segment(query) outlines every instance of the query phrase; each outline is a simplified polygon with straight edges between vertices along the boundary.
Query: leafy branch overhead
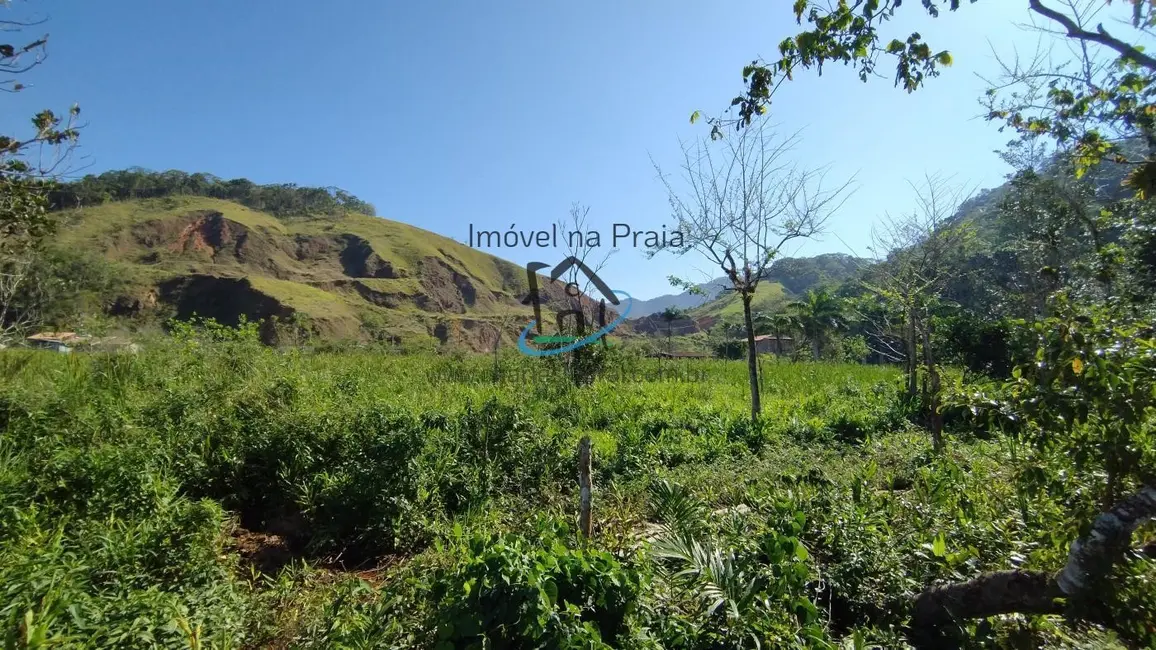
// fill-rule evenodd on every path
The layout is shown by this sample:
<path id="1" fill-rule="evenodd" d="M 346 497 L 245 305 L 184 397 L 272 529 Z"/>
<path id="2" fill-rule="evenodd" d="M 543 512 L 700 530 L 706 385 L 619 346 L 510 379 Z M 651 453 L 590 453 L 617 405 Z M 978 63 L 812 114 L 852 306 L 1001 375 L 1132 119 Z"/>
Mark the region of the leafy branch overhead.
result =
<path id="1" fill-rule="evenodd" d="M 42 307 L 45 280 L 35 273 L 41 258 L 42 242 L 55 231 L 56 221 L 49 213 L 47 193 L 64 163 L 68 160 L 79 136 L 79 129 L 76 123 L 80 113 L 79 105 L 73 105 L 64 117 L 50 110 L 41 110 L 31 118 L 32 129 L 11 135 L 0 133 L 0 344 L 16 338 L 37 320 Z M 46 59 L 47 35 L 22 44 L 0 43 L 0 75 L 14 76 L 26 73 Z M 0 20 L 0 31 L 5 34 L 18 34 L 23 29 L 42 21 Z M 12 78 L 0 78 L 0 91 L 19 92 L 26 86 Z"/>
<path id="2" fill-rule="evenodd" d="M 1128 156 L 1119 146 L 1121 139 L 1142 137 L 1150 148 L 1156 148 L 1156 105 L 1153 101 L 1156 58 L 1145 53 L 1140 41 L 1156 23 L 1152 3 L 1141 0 L 1110 1 L 1068 2 L 1063 12 L 1039 0 L 1027 0 L 1026 9 L 1061 31 L 1039 28 L 1046 33 L 1079 43 L 1086 59 L 1113 57 L 1113 64 L 1093 74 L 1092 65 L 1080 65 L 1081 70 L 1070 73 L 1031 71 L 1016 81 L 1048 76 L 1047 86 L 1038 98 L 1013 93 L 1004 100 L 995 87 L 986 95 L 987 120 L 998 121 L 1027 138 L 1047 136 L 1074 152 L 1078 175 L 1104 160 L 1134 166 L 1127 182 L 1142 199 L 1156 191 L 1156 160 L 1152 155 Z M 814 69 L 821 75 L 826 64 L 837 63 L 856 68 L 860 80 L 885 76 L 877 69 L 885 57 L 894 58 L 894 84 L 911 93 L 954 62 L 950 51 L 934 49 L 918 31 L 889 38 L 881 32 L 902 5 L 901 0 L 840 0 L 832 6 L 797 0 L 792 8 L 797 22 L 809 28 L 779 43 L 779 58 L 774 61 L 755 60 L 743 68 L 744 92 L 731 100 L 729 117 L 708 118 L 713 138 L 722 138 L 727 128 L 743 129 L 769 110 L 776 90 L 803 69 Z M 1120 22 L 1131 28 L 1128 38 L 1109 31 L 1101 21 L 1091 25 L 1097 11 L 1106 7 L 1128 12 Z M 922 9 L 933 19 L 944 10 L 957 11 L 964 0 L 921 0 Z M 697 110 L 691 117 L 692 124 L 702 117 Z"/>
<path id="3" fill-rule="evenodd" d="M 926 77 L 939 75 L 939 66 L 951 66 L 951 54 L 945 50 L 934 52 L 917 31 L 902 39 L 893 39 L 885 43 L 879 32 L 880 27 L 892 18 L 902 0 L 862 0 L 852 3 L 840 0 L 835 7 L 823 8 L 805 0 L 796 0 L 793 10 L 797 23 L 802 24 L 804 19 L 813 28 L 781 41 L 778 47 L 780 58 L 773 62 L 755 60 L 743 68 L 744 93 L 731 100 L 731 106 L 738 109 L 738 120 L 712 119 L 712 136 L 721 137 L 723 128 L 728 125 L 742 127 L 749 126 L 752 120 L 769 109 L 774 93 L 783 82 L 793 79 L 798 69 L 815 68 L 821 76 L 825 63 L 840 63 L 856 67 L 862 82 L 873 76 L 883 76 L 876 71 L 880 58 L 885 54 L 896 58 L 895 84 L 910 92 L 918 89 Z M 960 6 L 960 0 L 939 3 L 932 0 L 923 0 L 924 9 L 933 17 L 938 16 L 941 3 L 954 10 Z"/>

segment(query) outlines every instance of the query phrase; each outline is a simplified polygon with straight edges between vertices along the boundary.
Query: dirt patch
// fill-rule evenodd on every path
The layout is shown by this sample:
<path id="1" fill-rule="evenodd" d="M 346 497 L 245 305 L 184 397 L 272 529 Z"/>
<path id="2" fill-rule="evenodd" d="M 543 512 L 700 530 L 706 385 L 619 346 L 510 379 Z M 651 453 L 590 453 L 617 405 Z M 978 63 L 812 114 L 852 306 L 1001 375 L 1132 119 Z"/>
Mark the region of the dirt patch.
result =
<path id="1" fill-rule="evenodd" d="M 238 233 L 233 232 L 244 228 L 238 224 L 233 224 L 223 217 L 222 213 L 215 211 L 195 211 L 177 217 L 149 220 L 133 226 L 132 235 L 138 244 L 154 249 L 163 247 L 173 253 L 201 253 L 213 256 L 221 249 L 234 242 Z"/>
<path id="2" fill-rule="evenodd" d="M 217 249 L 221 248 L 224 239 L 229 239 L 231 234 L 227 224 L 219 213 L 194 220 L 180 232 L 175 242 L 169 244 L 168 249 L 174 252 L 206 251 L 211 255 L 215 255 Z"/>
<path id="3" fill-rule="evenodd" d="M 538 276 L 538 290 L 542 306 L 553 311 L 575 309 L 580 301 L 582 311 L 586 314 L 598 314 L 599 302 L 604 298 L 595 291 L 594 297 L 583 294 L 580 298 L 574 298 L 566 293 L 566 283 L 563 278 L 553 282 L 546 276 Z M 607 299 L 606 304 L 606 321 L 613 320 L 617 315 L 614 305 Z M 517 296 L 519 300 L 526 297 L 529 289 L 523 289 L 521 294 Z M 579 281 L 580 287 L 583 282 Z"/>
<path id="4" fill-rule="evenodd" d="M 503 334 L 494 320 L 462 318 L 452 320 L 428 323 L 427 326 L 429 334 L 443 344 L 450 344 L 457 348 L 468 349 L 474 352 L 491 353 L 499 336 L 512 343 L 517 337 L 517 332 L 514 328 Z"/>
<path id="5" fill-rule="evenodd" d="M 676 319 L 668 323 L 660 314 L 652 314 L 645 317 L 631 320 L 630 323 L 633 330 L 643 334 L 666 334 L 668 330 L 681 334 L 691 334 L 702 331 L 695 320 L 688 317 Z"/>
<path id="6" fill-rule="evenodd" d="M 420 264 L 420 276 L 421 284 L 433 307 L 438 311 L 463 313 L 479 303 L 479 294 L 472 278 L 459 272 L 442 260 L 434 257 L 425 257 Z"/>
<path id="7" fill-rule="evenodd" d="M 109 315 L 118 316 L 136 316 L 145 311 L 153 309 L 158 305 L 158 296 L 156 290 L 151 290 L 141 295 L 121 295 L 116 297 L 106 310 Z"/>
<path id="8" fill-rule="evenodd" d="M 297 235 L 294 239 L 294 257 L 299 261 L 315 261 L 330 262 L 334 252 L 340 247 L 332 238 L 317 236 Z"/>
<path id="9" fill-rule="evenodd" d="M 275 256 L 286 253 L 278 244 L 240 224 L 229 220 L 218 211 L 194 211 L 178 217 L 151 220 L 135 225 L 131 232 L 137 244 L 152 249 L 137 261 L 154 265 L 166 257 L 191 255 L 219 262 L 232 261 L 260 269 L 270 275 L 282 279 L 292 279 L 296 274 L 276 262 Z"/>
<path id="10" fill-rule="evenodd" d="M 475 351 L 491 351 L 502 334 L 495 323 L 482 320 L 462 320 L 460 324 L 460 339 L 471 349 Z"/>
<path id="11" fill-rule="evenodd" d="M 428 304 L 428 300 L 425 295 L 411 293 L 407 291 L 383 291 L 356 279 L 343 279 L 312 282 L 306 284 L 329 292 L 342 293 L 348 295 L 356 294 L 360 298 L 373 305 L 390 309 L 402 308 L 408 306 L 422 308 Z"/>
<path id="12" fill-rule="evenodd" d="M 453 275 L 453 282 L 467 307 L 473 307 L 477 301 L 477 290 L 469 279 L 462 275 L 455 273 Z"/>
<path id="13" fill-rule="evenodd" d="M 448 325 L 443 322 L 439 322 L 434 327 L 432 331 L 433 336 L 438 339 L 440 343 L 445 344 L 449 341 L 450 335 L 450 330 Z"/>
<path id="14" fill-rule="evenodd" d="M 242 528 L 238 528 L 233 532 L 228 548 L 240 555 L 244 564 L 251 566 L 268 576 L 277 573 L 280 569 L 294 561 L 298 556 L 292 551 L 287 543 L 282 537 L 272 534 L 252 531 Z"/>
<path id="15" fill-rule="evenodd" d="M 354 281 L 349 284 L 358 294 L 361 298 L 375 305 L 390 308 L 396 308 L 408 305 L 412 305 L 422 309 L 427 303 L 425 296 L 399 292 L 386 292 L 375 289 L 361 282 Z"/>

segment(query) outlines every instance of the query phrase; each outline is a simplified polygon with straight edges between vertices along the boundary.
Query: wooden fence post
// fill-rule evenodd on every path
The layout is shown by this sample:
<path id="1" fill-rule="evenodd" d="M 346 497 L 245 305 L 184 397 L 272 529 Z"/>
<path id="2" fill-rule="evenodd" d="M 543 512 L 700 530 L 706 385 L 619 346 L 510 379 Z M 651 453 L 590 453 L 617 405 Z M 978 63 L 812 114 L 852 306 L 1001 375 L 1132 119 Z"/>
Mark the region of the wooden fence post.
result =
<path id="1" fill-rule="evenodd" d="M 578 447 L 579 480 L 580 494 L 579 527 L 582 534 L 586 539 L 590 539 L 592 532 L 592 519 L 591 515 L 592 497 L 592 480 L 591 475 L 592 453 L 591 440 L 589 436 L 583 436 L 579 442 Z"/>

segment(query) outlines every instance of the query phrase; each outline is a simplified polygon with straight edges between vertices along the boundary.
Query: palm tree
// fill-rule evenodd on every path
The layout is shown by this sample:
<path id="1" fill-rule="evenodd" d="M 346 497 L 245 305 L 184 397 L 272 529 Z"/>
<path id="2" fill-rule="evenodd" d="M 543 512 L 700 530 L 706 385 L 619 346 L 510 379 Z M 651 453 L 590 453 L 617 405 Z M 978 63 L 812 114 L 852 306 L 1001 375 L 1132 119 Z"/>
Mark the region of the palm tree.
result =
<path id="1" fill-rule="evenodd" d="M 844 327 L 843 301 L 826 290 L 809 290 L 802 300 L 791 303 L 788 307 L 805 339 L 810 343 L 814 360 L 819 360 L 823 342 L 828 338 L 831 332 Z"/>
<path id="2" fill-rule="evenodd" d="M 669 306 L 659 314 L 660 318 L 666 321 L 667 325 L 668 345 L 668 352 L 673 355 L 672 338 L 672 323 L 677 320 L 681 320 L 687 316 L 686 311 L 673 306 Z"/>
<path id="3" fill-rule="evenodd" d="M 776 354 L 781 357 L 783 353 L 782 340 L 784 335 L 798 328 L 798 320 L 794 314 L 781 312 L 774 314 L 759 311 L 754 318 L 757 328 L 766 333 L 772 334 L 776 341 Z"/>

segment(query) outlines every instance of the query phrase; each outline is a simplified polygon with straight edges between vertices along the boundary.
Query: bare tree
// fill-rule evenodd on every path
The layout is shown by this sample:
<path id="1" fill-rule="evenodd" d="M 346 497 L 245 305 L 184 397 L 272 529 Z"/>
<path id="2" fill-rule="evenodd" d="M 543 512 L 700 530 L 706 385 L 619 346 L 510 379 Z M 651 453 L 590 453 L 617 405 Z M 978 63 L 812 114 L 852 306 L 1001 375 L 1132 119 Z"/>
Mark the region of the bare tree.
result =
<path id="1" fill-rule="evenodd" d="M 490 320 L 494 328 L 495 333 L 495 337 L 493 349 L 493 381 L 497 382 L 501 379 L 500 358 L 500 347 L 503 335 L 508 334 L 516 338 L 520 327 L 523 323 L 523 318 L 521 314 L 510 310 L 495 317 Z"/>
<path id="2" fill-rule="evenodd" d="M 794 240 L 820 235 L 829 217 L 849 195 L 850 179 L 832 188 L 824 188 L 826 169 L 803 170 L 788 157 L 799 140 L 796 134 L 782 139 L 763 121 L 723 140 L 704 139 L 683 147 L 682 179 L 684 187 L 678 187 L 656 166 L 668 192 L 670 208 L 682 240 L 672 235 L 669 245 L 655 249 L 651 255 L 665 249 L 681 256 L 693 251 L 699 253 L 722 270 L 729 284 L 726 290 L 736 292 L 743 306 L 752 417 L 756 421 L 761 411 L 751 303 L 762 278 L 783 247 Z M 673 284 L 687 288 L 693 284 L 685 279 L 671 278 Z"/>
<path id="3" fill-rule="evenodd" d="M 949 185 L 948 180 L 938 176 L 926 176 L 923 185 L 910 184 L 916 194 L 916 207 L 911 213 L 898 217 L 887 216 L 873 231 L 872 254 L 885 258 L 864 284 L 887 308 L 862 315 L 867 325 L 882 328 L 873 332 L 875 341 L 902 340 L 902 349 L 877 350 L 888 357 L 898 352 L 906 366 L 906 390 L 909 397 L 917 395 L 921 366 L 924 378 L 923 391 L 929 411 L 933 442 L 937 451 L 942 448 L 942 424 L 939 413 L 940 376 L 932 342 L 932 310 L 939 305 L 948 282 L 961 266 L 958 261 L 966 252 L 971 236 L 971 229 L 955 219 L 967 195 L 961 187 Z M 901 315 L 897 320 L 889 314 Z"/>
<path id="4" fill-rule="evenodd" d="M 599 247 L 587 244 L 586 234 L 594 229 L 589 220 L 590 207 L 576 202 L 571 206 L 568 216 L 557 221 L 557 228 L 563 244 L 562 248 L 567 258 L 576 259 L 596 276 L 600 273 L 616 249 L 607 249 L 601 253 L 596 252 Z M 573 285 L 579 292 L 579 296 L 570 296 L 571 308 L 581 315 L 584 323 L 594 325 L 607 317 L 601 310 L 600 296 L 593 296 L 594 282 L 593 277 L 584 275 L 580 266 L 575 265 L 570 267 L 561 278 L 568 286 Z"/>
<path id="5" fill-rule="evenodd" d="M 40 322 L 40 314 L 44 301 L 44 285 L 35 268 L 36 256 L 29 251 L 25 251 L 18 255 L 9 256 L 0 263 L 0 347 L 5 347 L 22 340 L 30 328 Z"/>
<path id="6" fill-rule="evenodd" d="M 540 335 L 544 333 L 541 305 L 544 296 L 539 288 L 545 283 L 561 283 L 564 289 L 556 316 L 560 335 L 567 336 L 567 317 L 572 317 L 574 333 L 580 338 L 604 326 L 613 315 L 612 310 L 607 304 L 618 305 L 619 300 L 613 291 L 597 276 L 614 251 L 610 250 L 598 257 L 593 250 L 601 245 L 586 236 L 590 232 L 588 219 L 590 208 L 574 202 L 567 217 L 559 220 L 554 226 L 566 257 L 550 271 L 544 282 L 536 272 L 549 269 L 551 265 L 541 262 L 533 262 L 527 266 L 529 294 L 522 304 L 533 304 L 535 311 L 535 327 Z M 600 367 L 602 357 L 588 345 L 582 345 L 562 355 L 561 360 L 569 375 L 577 382 L 589 381 Z M 596 286 L 600 295 L 596 301 L 590 293 Z M 604 349 L 607 344 L 604 335 L 601 340 Z"/>

